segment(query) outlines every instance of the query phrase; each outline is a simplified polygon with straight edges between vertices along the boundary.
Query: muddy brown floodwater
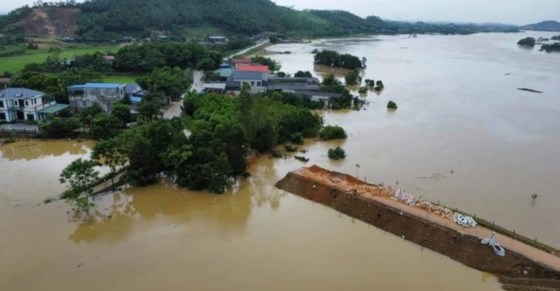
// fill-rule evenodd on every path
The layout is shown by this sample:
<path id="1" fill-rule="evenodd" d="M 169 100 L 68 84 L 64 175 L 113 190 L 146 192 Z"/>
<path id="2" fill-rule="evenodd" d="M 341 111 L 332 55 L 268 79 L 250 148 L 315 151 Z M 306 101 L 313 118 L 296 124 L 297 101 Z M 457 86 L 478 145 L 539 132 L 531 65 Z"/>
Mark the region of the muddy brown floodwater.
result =
<path id="1" fill-rule="evenodd" d="M 494 277 L 468 268 L 445 257 L 421 248 L 322 206 L 273 188 L 274 183 L 290 170 L 299 166 L 299 162 L 287 160 L 278 163 L 263 157 L 251 169 L 252 177 L 236 186 L 231 192 L 220 196 L 178 189 L 166 182 L 145 188 L 130 188 L 116 194 L 99 197 L 97 202 L 100 214 L 90 221 L 74 221 L 66 203 L 60 201 L 45 205 L 38 205 L 44 198 L 56 195 L 65 188 L 57 182 L 58 172 L 74 158 L 88 156 L 90 143 L 29 141 L 2 146 L 0 164 L 3 169 L 0 216 L 0 290 L 292 290 L 368 290 L 372 288 L 410 290 L 501 290 Z"/>
<path id="2" fill-rule="evenodd" d="M 92 143 L 69 141 L 26 141 L 0 146 L 0 290 L 373 290 L 501 290 L 495 276 L 480 272 L 325 207 L 274 188 L 275 182 L 303 164 L 294 159 L 271 160 L 264 156 L 252 166 L 250 178 L 237 184 L 226 194 L 219 196 L 179 189 L 166 182 L 144 188 L 129 188 L 117 194 L 98 197 L 99 214 L 91 221 L 74 221 L 65 202 L 40 204 L 45 198 L 58 195 L 65 187 L 57 182 L 60 171 L 75 158 L 88 156 Z M 559 102 L 553 93 L 560 82 L 557 59 L 545 54 L 518 50 L 514 43 L 525 35 L 490 34 L 458 37 L 420 36 L 414 40 L 401 37 L 391 37 L 378 40 L 333 40 L 304 44 L 280 45 L 273 50 L 292 51 L 294 55 L 277 55 L 285 72 L 313 69 L 311 51 L 315 47 L 329 47 L 368 57 L 367 78 L 383 79 L 387 90 L 379 96 L 369 94 L 370 106 L 364 111 L 323 113 L 327 122 L 342 125 L 350 133 L 347 141 L 327 143 L 310 140 L 304 145 L 311 164 L 367 178 L 371 182 L 399 183 L 411 193 L 473 212 L 560 246 L 559 213 L 560 160 L 558 132 Z M 346 150 L 349 158 L 342 162 L 330 162 L 326 156 L 327 149 L 340 143 Z M 384 107 L 388 99 L 394 99 L 400 108 L 389 114 Z M 517 87 L 533 87 L 545 93 L 537 95 L 517 91 Z M 539 192 L 539 198 L 532 203 L 530 197 L 533 192 Z"/>

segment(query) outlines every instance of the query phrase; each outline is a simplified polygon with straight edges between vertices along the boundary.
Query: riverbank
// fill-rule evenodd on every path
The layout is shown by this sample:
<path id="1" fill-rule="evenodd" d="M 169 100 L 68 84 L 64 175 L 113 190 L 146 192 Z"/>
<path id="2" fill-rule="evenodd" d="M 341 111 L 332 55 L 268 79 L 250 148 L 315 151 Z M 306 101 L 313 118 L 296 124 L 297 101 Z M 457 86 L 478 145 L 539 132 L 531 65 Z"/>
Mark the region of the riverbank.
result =
<path id="1" fill-rule="evenodd" d="M 464 228 L 437 214 L 393 200 L 387 194 L 394 190 L 376 185 L 366 183 L 348 175 L 329 171 L 316 166 L 291 172 L 276 184 L 278 188 L 331 207 L 341 212 L 449 257 L 470 267 L 497 275 L 504 284 L 504 288 L 514 290 L 532 290 L 536 287 L 548 288 L 543 290 L 560 290 L 560 258 L 555 254 L 548 253 L 501 234 L 496 235 L 497 240 L 506 250 L 506 256 L 498 257 L 489 246 L 480 244 L 481 239 L 489 237 L 493 230 L 482 226 Z"/>

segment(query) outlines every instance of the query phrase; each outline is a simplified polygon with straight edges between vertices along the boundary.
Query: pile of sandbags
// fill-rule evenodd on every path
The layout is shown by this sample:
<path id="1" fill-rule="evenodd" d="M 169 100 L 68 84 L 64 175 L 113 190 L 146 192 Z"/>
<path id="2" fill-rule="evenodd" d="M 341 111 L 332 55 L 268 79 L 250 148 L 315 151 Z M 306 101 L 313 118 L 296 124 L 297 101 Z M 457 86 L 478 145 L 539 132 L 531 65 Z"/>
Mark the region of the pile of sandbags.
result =
<path id="1" fill-rule="evenodd" d="M 404 203 L 410 206 L 415 206 L 416 202 L 414 196 L 400 189 L 397 189 L 394 194 L 392 198 L 392 199 L 403 202 Z"/>
<path id="2" fill-rule="evenodd" d="M 451 219 L 454 222 L 461 226 L 466 227 L 473 227 L 477 225 L 477 223 L 474 218 L 473 218 L 469 216 L 458 213 L 454 213 Z"/>
<path id="3" fill-rule="evenodd" d="M 440 216 L 447 219 L 451 219 L 454 213 L 454 212 L 447 208 L 442 206 L 436 205 L 428 201 L 421 201 L 416 204 L 416 206 L 429 212 Z"/>

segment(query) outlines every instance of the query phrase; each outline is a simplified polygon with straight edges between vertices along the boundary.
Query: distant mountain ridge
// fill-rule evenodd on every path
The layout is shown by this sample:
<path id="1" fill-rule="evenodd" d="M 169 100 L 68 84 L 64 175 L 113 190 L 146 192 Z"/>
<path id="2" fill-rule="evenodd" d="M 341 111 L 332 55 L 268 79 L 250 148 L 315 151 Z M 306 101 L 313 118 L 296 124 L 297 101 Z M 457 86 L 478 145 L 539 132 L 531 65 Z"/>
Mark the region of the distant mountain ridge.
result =
<path id="1" fill-rule="evenodd" d="M 531 24 L 519 27 L 522 30 L 545 31 L 560 31 L 560 22 L 552 20 L 546 20 L 548 21 L 543 21 L 535 24 Z"/>

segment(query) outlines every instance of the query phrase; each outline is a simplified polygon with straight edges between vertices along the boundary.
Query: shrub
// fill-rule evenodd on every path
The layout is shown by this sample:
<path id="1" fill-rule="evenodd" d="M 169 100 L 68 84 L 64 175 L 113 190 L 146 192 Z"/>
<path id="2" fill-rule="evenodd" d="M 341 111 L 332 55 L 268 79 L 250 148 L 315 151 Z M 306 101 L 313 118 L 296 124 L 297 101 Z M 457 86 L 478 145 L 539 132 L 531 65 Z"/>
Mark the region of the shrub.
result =
<path id="1" fill-rule="evenodd" d="M 320 135 L 320 139 L 323 140 L 343 139 L 347 138 L 347 135 L 345 131 L 342 127 L 336 126 L 326 126 L 321 130 Z"/>
<path id="2" fill-rule="evenodd" d="M 304 144 L 304 137 L 302 133 L 301 132 L 297 132 L 293 134 L 292 133 L 290 140 L 291 142 L 295 144 L 302 145 Z"/>
<path id="3" fill-rule="evenodd" d="M 286 144 L 285 143 L 284 148 L 287 152 L 296 152 L 298 151 L 298 147 L 290 144 Z"/>
<path id="4" fill-rule="evenodd" d="M 305 163 L 309 161 L 309 159 L 303 156 L 294 156 L 294 158 L 300 161 Z"/>
<path id="5" fill-rule="evenodd" d="M 387 108 L 392 110 L 396 110 L 398 107 L 396 103 L 391 100 L 390 100 L 387 105 Z"/>
<path id="6" fill-rule="evenodd" d="M 384 89 L 384 85 L 382 81 L 380 80 L 379 79 L 376 83 L 376 85 L 374 89 L 378 91 L 380 91 Z"/>
<path id="7" fill-rule="evenodd" d="M 345 81 L 347 86 L 351 86 L 360 84 L 361 80 L 361 77 L 359 76 L 359 72 L 355 70 L 351 70 L 345 77 Z"/>
<path id="8" fill-rule="evenodd" d="M 369 87 L 375 87 L 375 81 L 370 79 L 366 79 L 365 82 L 365 84 Z"/>
<path id="9" fill-rule="evenodd" d="M 337 147 L 333 149 L 329 149 L 328 153 L 328 157 L 332 160 L 340 160 L 345 158 L 346 156 L 345 152 L 341 147 Z"/>
<path id="10" fill-rule="evenodd" d="M 517 43 L 519 46 L 534 47 L 536 43 L 536 39 L 532 37 L 527 37 L 522 39 Z"/>

